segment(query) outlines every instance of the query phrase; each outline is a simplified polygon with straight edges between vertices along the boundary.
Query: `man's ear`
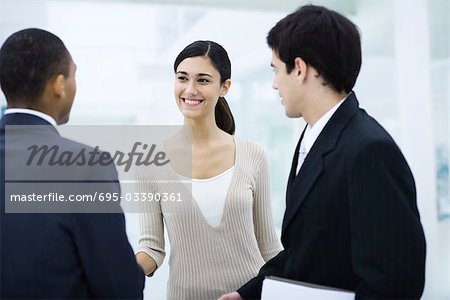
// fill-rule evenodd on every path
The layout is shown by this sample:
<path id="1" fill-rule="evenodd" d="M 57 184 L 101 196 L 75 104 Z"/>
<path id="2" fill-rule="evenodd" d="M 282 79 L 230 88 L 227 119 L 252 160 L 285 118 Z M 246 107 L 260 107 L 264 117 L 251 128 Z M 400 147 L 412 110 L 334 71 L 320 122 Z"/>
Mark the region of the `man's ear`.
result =
<path id="1" fill-rule="evenodd" d="M 291 72 L 295 72 L 295 73 L 300 80 L 303 80 L 306 76 L 306 74 L 308 66 L 305 61 L 301 58 L 300 57 L 296 57 L 294 61 L 294 70 Z"/>
<path id="2" fill-rule="evenodd" d="M 228 79 L 222 84 L 222 90 L 220 96 L 223 97 L 227 94 L 231 86 L 231 81 L 232 80 Z"/>
<path id="3" fill-rule="evenodd" d="M 58 97 L 65 97 L 65 77 L 61 74 L 57 75 L 52 79 L 51 85 L 53 93 Z"/>

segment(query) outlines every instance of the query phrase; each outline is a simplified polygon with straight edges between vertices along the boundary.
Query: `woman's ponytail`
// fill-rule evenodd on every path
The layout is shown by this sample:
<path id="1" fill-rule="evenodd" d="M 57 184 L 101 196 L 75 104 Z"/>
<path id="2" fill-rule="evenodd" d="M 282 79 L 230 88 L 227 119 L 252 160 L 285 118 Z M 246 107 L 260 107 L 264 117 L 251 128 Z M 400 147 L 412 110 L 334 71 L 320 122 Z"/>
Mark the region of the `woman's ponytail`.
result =
<path id="1" fill-rule="evenodd" d="M 218 101 L 215 108 L 215 118 L 217 126 L 222 130 L 232 135 L 235 133 L 235 125 L 234 118 L 232 114 L 231 110 L 225 98 L 223 97 L 219 97 Z"/>

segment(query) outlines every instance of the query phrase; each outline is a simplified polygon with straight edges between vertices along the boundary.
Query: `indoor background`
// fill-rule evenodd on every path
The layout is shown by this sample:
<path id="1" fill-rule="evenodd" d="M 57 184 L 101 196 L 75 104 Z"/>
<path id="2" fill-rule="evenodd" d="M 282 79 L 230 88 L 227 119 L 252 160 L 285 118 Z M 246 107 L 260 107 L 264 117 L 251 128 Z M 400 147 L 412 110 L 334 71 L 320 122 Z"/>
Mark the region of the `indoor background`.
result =
<path id="1" fill-rule="evenodd" d="M 271 88 L 273 75 L 270 66 L 271 52 L 265 42 L 266 34 L 277 21 L 307 1 L 288 0 L 134 0 L 55 1 L 47 0 L 0 0 L 0 44 L 15 31 L 29 27 L 38 27 L 54 32 L 64 41 L 77 65 L 77 93 L 69 124 L 154 125 L 182 124 L 182 117 L 177 108 L 173 94 L 173 59 L 187 44 L 200 39 L 214 40 L 227 48 L 232 64 L 232 88 L 227 97 L 236 121 L 236 135 L 256 141 L 264 145 L 269 158 L 271 179 L 273 214 L 279 231 L 283 215 L 285 187 L 294 148 L 304 124 L 302 120 L 286 118 L 277 93 Z M 450 70 L 450 0 L 325 0 L 308 2 L 327 6 L 346 15 L 359 26 L 362 37 L 363 65 L 355 89 L 361 105 L 393 135 L 408 160 L 416 180 L 419 208 L 426 235 L 428 248 L 426 282 L 423 299 L 450 299 L 450 205 L 448 168 L 449 162 Z M 164 299 L 168 272 L 167 256 L 164 265 L 146 282 L 145 299 Z M 138 215 L 129 213 L 127 217 L 127 229 L 131 245 L 136 249 L 138 241 Z M 0 109 L 4 110 L 6 103 L 1 93 Z"/>

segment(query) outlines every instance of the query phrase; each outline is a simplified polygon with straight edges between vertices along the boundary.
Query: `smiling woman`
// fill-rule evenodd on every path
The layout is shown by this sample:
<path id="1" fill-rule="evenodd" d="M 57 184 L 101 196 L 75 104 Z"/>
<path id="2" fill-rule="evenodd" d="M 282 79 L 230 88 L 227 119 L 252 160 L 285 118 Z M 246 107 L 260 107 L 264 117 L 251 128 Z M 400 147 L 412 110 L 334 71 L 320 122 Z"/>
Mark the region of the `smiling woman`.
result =
<path id="1" fill-rule="evenodd" d="M 178 56 L 174 63 L 174 70 L 176 74 L 175 89 L 175 96 L 178 106 L 185 117 L 185 124 L 192 124 L 192 120 L 189 120 L 189 109 L 198 108 L 198 117 L 202 118 L 202 111 L 209 112 L 203 117 L 209 118 L 214 117 L 219 128 L 230 134 L 234 134 L 235 128 L 234 119 L 230 109 L 224 97 L 230 88 L 231 84 L 231 63 L 225 49 L 220 45 L 211 41 L 196 41 L 185 48 Z M 208 122 L 212 120 L 204 120 Z"/>
<path id="2" fill-rule="evenodd" d="M 140 224 L 140 247 L 136 256 L 138 262 L 149 276 L 162 264 L 165 255 L 163 227 L 163 218 L 171 240 L 171 262 L 167 294 L 169 299 L 216 299 L 222 294 L 233 291 L 258 273 L 259 268 L 281 250 L 272 220 L 267 161 L 263 148 L 255 143 L 234 137 L 235 124 L 231 111 L 224 97 L 231 87 L 231 63 L 224 48 L 213 41 L 198 41 L 189 45 L 179 54 L 174 63 L 175 79 L 175 100 L 184 118 L 184 124 L 192 128 L 192 143 L 181 133 L 166 142 L 171 168 L 165 169 L 177 179 L 171 186 L 171 192 L 181 191 L 184 202 L 177 207 L 182 213 L 173 213 L 173 204 L 164 202 L 152 203 L 144 206 Z M 149 193 L 161 190 L 161 185 L 148 183 L 155 182 L 160 174 L 153 174 L 148 170 L 142 172 L 139 186 L 142 192 Z M 192 162 L 192 170 L 187 171 L 176 167 L 183 163 L 176 160 L 177 156 Z M 186 182 L 192 188 L 190 192 L 184 186 Z M 185 157 L 184 153 L 192 153 L 191 159 Z"/>
<path id="3" fill-rule="evenodd" d="M 187 58 L 180 63 L 177 69 L 175 85 L 175 95 L 177 103 L 181 112 L 189 119 L 214 117 L 214 110 L 220 96 L 224 96 L 232 82 L 228 78 L 222 85 L 220 73 L 213 67 L 211 60 L 207 57 L 199 56 L 197 57 Z"/>

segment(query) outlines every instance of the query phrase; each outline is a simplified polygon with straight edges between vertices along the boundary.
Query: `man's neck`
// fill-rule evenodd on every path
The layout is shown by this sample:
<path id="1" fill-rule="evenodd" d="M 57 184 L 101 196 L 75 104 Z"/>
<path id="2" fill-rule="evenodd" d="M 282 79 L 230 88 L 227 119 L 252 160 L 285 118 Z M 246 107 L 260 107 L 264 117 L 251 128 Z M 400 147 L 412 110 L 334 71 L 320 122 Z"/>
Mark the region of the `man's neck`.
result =
<path id="1" fill-rule="evenodd" d="M 12 109 L 24 109 L 32 111 L 38 112 L 38 114 L 43 114 L 53 119 L 56 124 L 56 119 L 57 119 L 54 113 L 55 112 L 48 108 L 50 107 L 41 100 L 30 103 L 26 101 L 10 101 L 7 106 L 7 110 Z"/>
<path id="2" fill-rule="evenodd" d="M 325 114 L 330 110 L 338 103 L 347 96 L 346 92 L 337 93 L 336 92 L 328 93 L 323 93 L 316 96 L 310 100 L 310 103 L 313 104 L 310 110 L 306 111 L 303 116 L 306 122 L 311 126 L 312 126 Z"/>

